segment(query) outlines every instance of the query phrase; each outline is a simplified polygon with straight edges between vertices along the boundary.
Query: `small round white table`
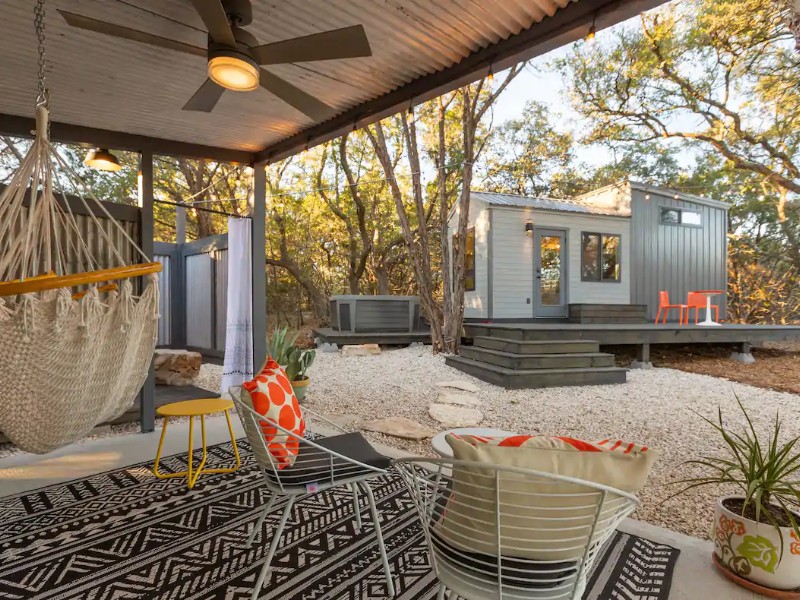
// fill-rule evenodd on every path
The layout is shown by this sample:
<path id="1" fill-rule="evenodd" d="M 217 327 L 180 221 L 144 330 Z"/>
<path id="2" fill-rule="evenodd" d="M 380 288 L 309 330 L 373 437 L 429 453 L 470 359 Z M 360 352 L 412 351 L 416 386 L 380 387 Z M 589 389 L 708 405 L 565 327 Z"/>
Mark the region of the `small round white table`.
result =
<path id="1" fill-rule="evenodd" d="M 507 437 L 517 435 L 513 432 L 504 430 L 488 428 L 456 428 L 441 432 L 433 437 L 431 443 L 433 450 L 442 457 L 447 458 L 452 458 L 453 454 L 452 449 L 447 442 L 445 438 L 450 433 L 460 436 L 470 435 L 486 437 Z"/>
<path id="2" fill-rule="evenodd" d="M 720 326 L 721 324 L 712 320 L 711 315 L 711 310 L 712 306 L 711 302 L 711 298 L 716 295 L 722 295 L 726 293 L 721 290 L 698 290 L 693 293 L 701 294 L 706 297 L 706 307 L 705 320 L 697 323 L 698 326 L 711 327 Z M 688 310 L 687 312 L 687 321 L 688 319 Z"/>

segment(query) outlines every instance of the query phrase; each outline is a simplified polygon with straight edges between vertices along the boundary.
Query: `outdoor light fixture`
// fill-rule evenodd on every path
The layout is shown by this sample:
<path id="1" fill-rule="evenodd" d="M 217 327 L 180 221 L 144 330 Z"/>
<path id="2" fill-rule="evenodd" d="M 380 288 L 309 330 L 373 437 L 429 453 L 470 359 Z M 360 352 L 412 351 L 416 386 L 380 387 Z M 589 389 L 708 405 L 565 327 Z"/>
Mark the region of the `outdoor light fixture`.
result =
<path id="1" fill-rule="evenodd" d="M 534 224 L 532 220 L 527 220 L 525 226 L 525 232 L 527 236 L 532 236 L 534 231 Z"/>
<path id="2" fill-rule="evenodd" d="M 235 91 L 251 91 L 259 88 L 259 68 L 255 61 L 245 53 L 229 49 L 209 51 L 208 70 L 208 75 L 217 84 L 227 89 Z"/>
<path id="3" fill-rule="evenodd" d="M 88 153 L 84 161 L 84 164 L 89 167 L 99 170 L 106 171 L 117 171 L 122 168 L 116 156 L 110 152 L 105 148 L 95 148 Z"/>

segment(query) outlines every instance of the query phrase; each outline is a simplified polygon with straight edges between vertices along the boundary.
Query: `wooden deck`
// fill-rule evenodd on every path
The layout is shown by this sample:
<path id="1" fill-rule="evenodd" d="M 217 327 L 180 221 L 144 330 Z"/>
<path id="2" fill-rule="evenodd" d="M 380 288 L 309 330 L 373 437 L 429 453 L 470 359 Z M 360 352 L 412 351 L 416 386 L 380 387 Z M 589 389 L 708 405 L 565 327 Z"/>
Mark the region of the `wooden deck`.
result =
<path id="1" fill-rule="evenodd" d="M 767 341 L 800 341 L 800 325 L 757 325 L 723 324 L 717 327 L 706 327 L 691 325 L 640 323 L 635 324 L 623 323 L 535 323 L 464 323 L 466 337 L 488 336 L 527 341 L 566 340 L 592 340 L 604 345 L 677 344 L 708 343 L 747 343 L 755 346 Z"/>
<path id="2" fill-rule="evenodd" d="M 330 328 L 319 328 L 313 330 L 313 334 L 323 343 L 332 343 L 340 346 L 347 345 L 369 344 L 370 343 L 384 345 L 408 345 L 412 343 L 421 342 L 425 344 L 431 344 L 430 330 L 410 332 L 359 332 L 341 331 Z"/>

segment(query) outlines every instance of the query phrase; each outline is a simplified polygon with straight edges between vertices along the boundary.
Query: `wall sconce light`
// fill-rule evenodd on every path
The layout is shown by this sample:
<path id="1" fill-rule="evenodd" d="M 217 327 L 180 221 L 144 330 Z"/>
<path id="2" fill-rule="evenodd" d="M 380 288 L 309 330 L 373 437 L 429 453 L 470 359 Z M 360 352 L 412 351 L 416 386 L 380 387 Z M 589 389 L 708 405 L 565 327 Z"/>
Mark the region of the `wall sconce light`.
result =
<path id="1" fill-rule="evenodd" d="M 525 226 L 525 232 L 528 237 L 532 236 L 534 231 L 534 224 L 532 220 L 527 220 Z"/>

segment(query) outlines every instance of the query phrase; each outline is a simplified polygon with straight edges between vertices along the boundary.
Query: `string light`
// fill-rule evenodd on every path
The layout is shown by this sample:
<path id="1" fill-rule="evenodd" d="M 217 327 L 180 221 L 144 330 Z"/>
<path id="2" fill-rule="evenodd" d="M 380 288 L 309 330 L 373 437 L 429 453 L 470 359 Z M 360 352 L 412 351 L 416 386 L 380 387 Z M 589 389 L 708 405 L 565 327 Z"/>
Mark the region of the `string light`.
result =
<path id="1" fill-rule="evenodd" d="M 588 32 L 584 38 L 585 42 L 590 45 L 594 43 L 596 36 L 595 18 L 593 15 L 592 23 Z"/>
<path id="2" fill-rule="evenodd" d="M 490 84 L 494 82 L 494 77 L 493 68 L 491 64 L 489 67 L 489 71 L 487 76 L 487 80 Z"/>

